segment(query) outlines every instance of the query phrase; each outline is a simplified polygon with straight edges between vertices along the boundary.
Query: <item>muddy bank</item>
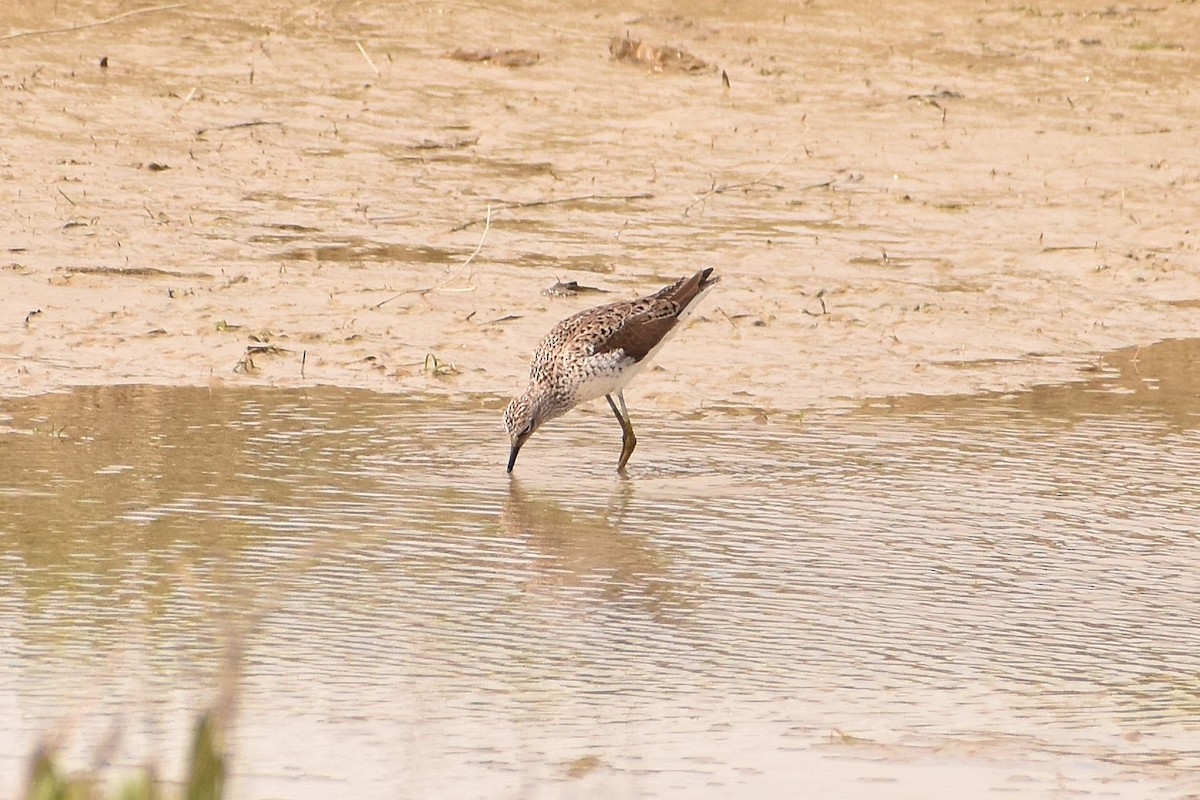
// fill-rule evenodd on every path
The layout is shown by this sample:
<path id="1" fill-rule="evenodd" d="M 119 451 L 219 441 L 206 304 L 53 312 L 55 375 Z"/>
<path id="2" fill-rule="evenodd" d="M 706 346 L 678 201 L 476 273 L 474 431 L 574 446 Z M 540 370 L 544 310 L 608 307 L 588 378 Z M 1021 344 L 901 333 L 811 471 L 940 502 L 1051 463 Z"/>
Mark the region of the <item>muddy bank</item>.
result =
<path id="1" fill-rule="evenodd" d="M 390 392 L 510 394 L 522 383 L 528 352 L 554 321 L 586 305 L 642 293 L 702 265 L 716 266 L 724 283 L 631 394 L 641 408 L 790 411 L 894 394 L 940 394 L 1015 388 L 1076 377 L 1100 352 L 1200 331 L 1200 173 L 1193 158 L 1198 117 L 1192 44 L 1200 39 L 1199 18 L 1187 4 L 1126 8 L 1076 2 L 1063 11 L 962 2 L 906 4 L 903 15 L 878 10 L 763 3 L 730 16 L 702 3 L 628 9 L 351 2 L 245 6 L 224 2 L 143 12 L 115 2 L 50 3 L 27 3 L 0 24 L 0 116 L 9 121 L 0 149 L 0 362 L 0 393 L 18 394 L 105 383 L 354 386 Z M 705 69 L 659 70 L 612 58 L 610 40 L 625 35 L 702 61 Z M 541 294 L 556 280 L 572 280 L 610 292 L 566 298 Z M 487 55 L 474 61 L 447 57 L 459 51 Z"/>

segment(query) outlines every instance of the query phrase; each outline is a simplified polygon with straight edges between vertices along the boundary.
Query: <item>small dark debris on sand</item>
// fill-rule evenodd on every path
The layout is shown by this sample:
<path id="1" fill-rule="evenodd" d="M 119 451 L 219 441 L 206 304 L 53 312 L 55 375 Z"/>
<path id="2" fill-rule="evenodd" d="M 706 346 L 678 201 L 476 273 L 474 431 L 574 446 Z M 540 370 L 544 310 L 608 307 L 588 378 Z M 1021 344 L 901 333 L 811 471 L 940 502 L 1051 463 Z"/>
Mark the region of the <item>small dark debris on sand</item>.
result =
<path id="1" fill-rule="evenodd" d="M 550 287 L 544 290 L 543 294 L 548 296 L 569 297 L 580 294 L 595 293 L 605 293 L 605 290 L 593 287 L 578 284 L 575 280 L 568 281 L 559 281 Z"/>
<path id="2" fill-rule="evenodd" d="M 486 62 L 508 67 L 523 67 L 535 65 L 540 59 L 540 54 L 535 51 L 520 49 L 494 48 L 483 48 L 469 49 L 460 47 L 445 56 L 450 59 L 467 62 Z"/>
<path id="3" fill-rule="evenodd" d="M 713 70 L 712 66 L 682 49 L 669 46 L 654 46 L 639 40 L 633 40 L 627 35 L 623 37 L 613 37 L 610 41 L 609 49 L 613 60 L 621 61 L 647 68 L 655 72 L 695 73 Z"/>
<path id="4" fill-rule="evenodd" d="M 458 137 L 443 140 L 442 141 L 427 138 L 413 144 L 405 145 L 406 149 L 415 150 L 455 150 L 477 145 L 479 140 L 479 135 Z"/>
<path id="5" fill-rule="evenodd" d="M 957 91 L 938 87 L 934 87 L 935 91 L 929 93 L 919 94 L 910 94 L 907 99 L 929 102 L 933 102 L 941 100 L 957 99 L 961 99 L 965 96 Z"/>

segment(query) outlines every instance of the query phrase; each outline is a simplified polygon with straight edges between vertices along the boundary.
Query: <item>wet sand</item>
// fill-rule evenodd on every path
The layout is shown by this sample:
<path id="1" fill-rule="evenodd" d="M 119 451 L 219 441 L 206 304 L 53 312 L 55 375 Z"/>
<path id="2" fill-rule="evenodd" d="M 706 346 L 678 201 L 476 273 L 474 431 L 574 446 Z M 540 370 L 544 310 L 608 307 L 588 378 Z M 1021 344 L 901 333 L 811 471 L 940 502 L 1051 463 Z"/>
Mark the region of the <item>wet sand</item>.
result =
<path id="1" fill-rule="evenodd" d="M 1200 41 L 1200 15 L 1189 3 L 1137 8 L 1071 2 L 1055 9 L 982 3 L 908 3 L 900 10 L 764 3 L 736 11 L 707 3 L 575 9 L 540 3 L 503 7 L 448 3 L 213 3 L 150 11 L 77 31 L 10 36 L 108 19 L 140 8 L 118 3 L 36 0 L 0 18 L 0 116 L 7 120 L 0 155 L 0 394 L 28 394 L 87 384 L 342 386 L 410 394 L 509 394 L 521 385 L 530 348 L 558 318 L 605 299 L 639 295 L 703 265 L 715 266 L 725 281 L 631 394 L 638 409 L 794 411 L 892 394 L 949 394 L 1071 380 L 1101 352 L 1200 331 L 1200 206 L 1194 42 Z M 627 33 L 638 40 L 681 48 L 712 67 L 681 74 L 611 60 L 608 39 Z M 533 50 L 537 63 L 519 68 L 447 59 L 456 47 Z M 609 291 L 563 299 L 541 294 L 559 278 Z"/>

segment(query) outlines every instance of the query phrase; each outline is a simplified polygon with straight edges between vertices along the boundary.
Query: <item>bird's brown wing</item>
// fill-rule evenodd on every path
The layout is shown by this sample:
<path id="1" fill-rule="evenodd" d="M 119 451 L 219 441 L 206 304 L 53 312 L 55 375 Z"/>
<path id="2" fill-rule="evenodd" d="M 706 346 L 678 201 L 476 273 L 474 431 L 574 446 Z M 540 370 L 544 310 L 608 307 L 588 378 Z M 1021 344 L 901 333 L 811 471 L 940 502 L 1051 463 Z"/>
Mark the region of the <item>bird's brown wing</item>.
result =
<path id="1" fill-rule="evenodd" d="M 596 345 L 593 352 L 599 354 L 620 350 L 636 362 L 641 360 L 662 341 L 678 322 L 680 314 L 688 307 L 701 291 L 714 281 L 707 280 L 711 272 L 711 267 L 681 279 L 648 297 L 633 301 L 621 316 L 621 323 L 606 339 Z"/>
<path id="2" fill-rule="evenodd" d="M 680 307 L 670 309 L 660 307 L 641 314 L 632 315 L 604 341 L 598 342 L 593 351 L 597 355 L 619 350 L 624 351 L 625 355 L 636 362 L 642 360 L 671 330 L 678 322 Z"/>

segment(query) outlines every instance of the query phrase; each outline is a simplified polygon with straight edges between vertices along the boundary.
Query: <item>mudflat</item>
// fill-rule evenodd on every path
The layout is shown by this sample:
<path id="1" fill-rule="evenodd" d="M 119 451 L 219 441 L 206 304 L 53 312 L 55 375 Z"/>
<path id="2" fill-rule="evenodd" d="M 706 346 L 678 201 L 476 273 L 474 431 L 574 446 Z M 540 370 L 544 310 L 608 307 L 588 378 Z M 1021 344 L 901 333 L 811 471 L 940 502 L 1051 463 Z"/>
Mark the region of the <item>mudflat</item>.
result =
<path id="1" fill-rule="evenodd" d="M 842 8 L 833 3 L 657 4 L 636 15 L 618 4 L 309 2 L 130 5 L 117 2 L 31 0 L 0 18 L 0 311 L 0 394 L 31 394 L 86 384 L 345 386 L 414 394 L 510 395 L 521 387 L 530 350 L 555 321 L 588 305 L 641 294 L 706 265 L 723 279 L 685 330 L 631 389 L 639 408 L 787 413 L 898 394 L 952 394 L 1074 379 L 1106 351 L 1200 332 L 1200 170 L 1195 159 L 1200 106 L 1194 68 L 1200 21 L 1195 5 L 1121 6 L 1074 2 L 1044 8 L 956 0 Z M 574 281 L 597 292 L 543 293 L 558 281 Z"/>

